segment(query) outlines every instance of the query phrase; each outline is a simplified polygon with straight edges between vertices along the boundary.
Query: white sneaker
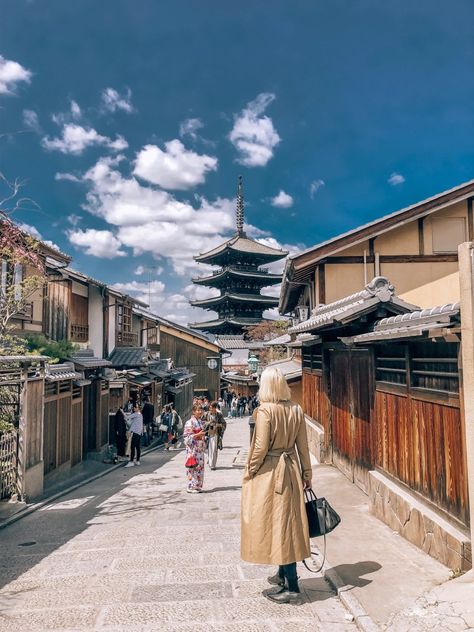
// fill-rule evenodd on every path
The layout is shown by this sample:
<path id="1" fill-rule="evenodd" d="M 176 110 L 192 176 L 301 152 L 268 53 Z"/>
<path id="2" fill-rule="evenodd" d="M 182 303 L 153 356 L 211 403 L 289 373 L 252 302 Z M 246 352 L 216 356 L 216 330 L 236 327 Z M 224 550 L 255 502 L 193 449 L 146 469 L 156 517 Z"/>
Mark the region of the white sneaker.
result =
<path id="1" fill-rule="evenodd" d="M 141 465 L 140 461 L 136 461 L 135 464 L 136 466 L 140 466 Z"/>
<path id="2" fill-rule="evenodd" d="M 134 467 L 134 465 L 135 465 L 133 461 L 127 461 L 129 462 L 125 465 L 126 469 L 128 467 Z"/>
<path id="3" fill-rule="evenodd" d="M 187 493 L 196 494 L 200 493 L 200 490 L 194 489 L 187 489 Z"/>

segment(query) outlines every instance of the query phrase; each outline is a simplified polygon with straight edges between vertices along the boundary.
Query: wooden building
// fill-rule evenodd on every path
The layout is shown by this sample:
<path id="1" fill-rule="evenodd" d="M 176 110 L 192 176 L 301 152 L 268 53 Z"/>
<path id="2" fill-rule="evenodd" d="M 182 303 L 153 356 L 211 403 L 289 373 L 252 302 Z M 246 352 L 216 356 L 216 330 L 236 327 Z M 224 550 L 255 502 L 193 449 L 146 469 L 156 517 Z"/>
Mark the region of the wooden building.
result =
<path id="1" fill-rule="evenodd" d="M 463 422 L 459 395 L 461 387 L 458 365 L 460 328 L 459 304 L 448 304 L 438 308 L 419 310 L 396 296 L 392 286 L 386 279 L 378 278 L 359 292 L 314 310 L 309 319 L 293 326 L 289 331 L 302 344 L 303 380 L 303 406 L 308 418 L 308 432 L 312 449 L 323 460 L 334 464 L 368 495 L 370 508 L 375 514 L 412 542 L 452 568 L 466 568 L 471 564 L 467 531 L 469 516 Z"/>
<path id="2" fill-rule="evenodd" d="M 423 308 L 459 300 L 459 272 L 457 248 L 460 243 L 474 240 L 474 222 L 473 215 L 474 181 L 470 181 L 360 227 L 316 245 L 288 258 L 283 277 L 279 308 L 281 314 L 291 314 L 299 304 L 312 309 L 321 304 L 330 303 L 356 292 L 375 276 L 384 276 L 390 279 L 396 290 L 398 297 Z"/>

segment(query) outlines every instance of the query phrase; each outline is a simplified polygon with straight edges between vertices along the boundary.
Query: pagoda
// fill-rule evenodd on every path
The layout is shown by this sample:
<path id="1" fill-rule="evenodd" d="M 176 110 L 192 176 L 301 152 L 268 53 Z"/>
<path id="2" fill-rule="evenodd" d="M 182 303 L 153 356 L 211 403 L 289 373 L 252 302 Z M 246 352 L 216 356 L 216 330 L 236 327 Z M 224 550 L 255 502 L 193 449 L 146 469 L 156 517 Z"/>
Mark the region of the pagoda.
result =
<path id="1" fill-rule="evenodd" d="M 269 247 L 249 238 L 244 231 L 244 206 L 242 177 L 239 176 L 236 209 L 236 232 L 233 237 L 210 251 L 193 257 L 198 262 L 220 267 L 207 276 L 192 279 L 195 284 L 220 289 L 220 295 L 204 300 L 191 301 L 191 305 L 218 312 L 218 319 L 189 324 L 191 328 L 215 334 L 243 334 L 246 327 L 258 324 L 263 320 L 263 311 L 278 306 L 278 298 L 261 294 L 262 288 L 280 283 L 282 279 L 281 274 L 273 274 L 266 268 L 259 267 L 286 257 L 289 252 Z"/>

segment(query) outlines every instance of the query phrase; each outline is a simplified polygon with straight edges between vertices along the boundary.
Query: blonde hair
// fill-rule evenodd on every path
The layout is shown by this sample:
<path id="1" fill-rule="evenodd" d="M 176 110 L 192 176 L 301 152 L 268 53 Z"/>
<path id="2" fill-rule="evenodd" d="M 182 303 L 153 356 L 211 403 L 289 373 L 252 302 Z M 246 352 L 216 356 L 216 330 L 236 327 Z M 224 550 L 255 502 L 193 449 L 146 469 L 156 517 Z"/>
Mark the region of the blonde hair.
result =
<path id="1" fill-rule="evenodd" d="M 284 376 L 280 370 L 275 367 L 267 367 L 262 373 L 260 378 L 259 399 L 260 403 L 269 402 L 276 403 L 282 401 L 287 401 L 291 399 L 291 391 Z"/>

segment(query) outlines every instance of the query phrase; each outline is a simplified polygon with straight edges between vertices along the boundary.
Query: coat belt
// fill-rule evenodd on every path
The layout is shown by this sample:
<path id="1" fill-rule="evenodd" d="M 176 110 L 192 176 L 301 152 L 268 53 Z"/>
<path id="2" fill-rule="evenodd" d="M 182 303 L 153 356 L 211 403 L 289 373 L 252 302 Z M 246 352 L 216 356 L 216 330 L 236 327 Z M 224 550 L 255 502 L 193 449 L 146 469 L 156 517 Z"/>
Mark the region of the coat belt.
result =
<path id="1" fill-rule="evenodd" d="M 292 457 L 295 455 L 295 450 L 294 448 L 284 449 L 272 450 L 267 452 L 267 456 L 280 458 L 276 470 L 276 476 L 275 493 L 282 494 L 285 476 L 287 469 L 291 464 Z"/>

